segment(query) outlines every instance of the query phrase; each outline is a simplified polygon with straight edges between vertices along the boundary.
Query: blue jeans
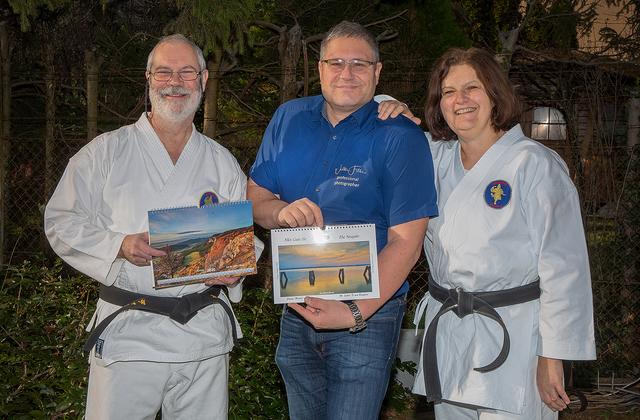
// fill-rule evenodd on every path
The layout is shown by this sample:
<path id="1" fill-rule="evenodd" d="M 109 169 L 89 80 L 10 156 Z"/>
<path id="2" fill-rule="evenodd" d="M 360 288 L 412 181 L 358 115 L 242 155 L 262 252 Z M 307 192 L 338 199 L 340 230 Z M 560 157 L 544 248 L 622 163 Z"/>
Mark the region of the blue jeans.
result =
<path id="1" fill-rule="evenodd" d="M 286 385 L 290 419 L 295 420 L 373 420 L 378 419 L 382 403 L 388 386 L 391 368 L 394 363 L 402 319 L 406 309 L 406 294 L 391 299 L 367 321 L 367 328 L 355 334 L 345 330 L 316 331 L 292 310 L 285 308 L 281 321 L 280 339 L 276 353 L 276 361 Z"/>

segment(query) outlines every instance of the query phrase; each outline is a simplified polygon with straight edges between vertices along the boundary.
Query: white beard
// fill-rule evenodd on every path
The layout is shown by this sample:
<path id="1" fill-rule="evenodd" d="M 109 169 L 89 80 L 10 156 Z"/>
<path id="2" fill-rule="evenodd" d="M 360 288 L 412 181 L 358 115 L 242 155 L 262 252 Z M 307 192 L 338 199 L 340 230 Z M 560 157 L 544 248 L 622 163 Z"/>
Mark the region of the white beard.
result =
<path id="1" fill-rule="evenodd" d="M 152 112 L 163 119 L 172 122 L 181 122 L 192 117 L 199 107 L 202 96 L 202 92 L 200 89 L 190 90 L 184 87 L 175 86 L 158 89 L 149 87 L 149 97 L 152 107 Z M 188 99 L 184 104 L 174 103 L 165 99 L 165 95 L 188 95 Z"/>

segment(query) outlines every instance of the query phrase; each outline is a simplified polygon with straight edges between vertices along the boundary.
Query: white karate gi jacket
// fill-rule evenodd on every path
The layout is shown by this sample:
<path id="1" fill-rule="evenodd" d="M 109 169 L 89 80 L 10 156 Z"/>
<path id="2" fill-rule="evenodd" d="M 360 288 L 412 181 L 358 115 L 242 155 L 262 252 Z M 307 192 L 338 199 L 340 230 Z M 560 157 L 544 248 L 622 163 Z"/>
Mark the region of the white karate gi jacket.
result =
<path id="1" fill-rule="evenodd" d="M 145 294 L 175 297 L 207 289 L 204 283 L 154 290 L 151 266 L 138 267 L 117 256 L 124 235 L 148 231 L 147 211 L 151 209 L 184 206 L 197 206 L 202 193 L 213 191 L 221 202 L 244 200 L 247 179 L 234 157 L 223 147 L 192 128 L 192 134 L 175 166 L 144 113 L 136 123 L 99 136 L 81 149 L 70 161 L 45 211 L 45 231 L 54 251 L 70 265 L 101 283 Z M 118 361 L 152 361 L 175 362 L 195 361 L 229 352 L 233 346 L 231 327 L 227 314 L 219 305 L 214 304 L 202 309 L 187 323 L 182 325 L 165 316 L 134 310 L 123 312 L 102 332 L 101 361 L 106 365 Z M 87 331 L 119 308 L 100 299 Z M 237 303 L 242 297 L 242 284 L 230 289 L 230 298 Z M 258 256 L 264 246 L 256 239 Z M 240 337 L 240 327 L 235 320 Z"/>
<path id="2" fill-rule="evenodd" d="M 471 292 L 500 290 L 524 285 L 540 279 L 541 295 L 539 300 L 497 309 L 509 331 L 511 348 L 506 362 L 495 370 L 485 373 L 476 372 L 472 368 L 484 366 L 495 359 L 502 346 L 503 334 L 499 324 L 486 317 L 473 313 L 461 319 L 452 311 L 443 315 L 438 323 L 437 355 L 443 399 L 521 414 L 527 393 L 539 392 L 535 385 L 535 365 L 538 355 L 565 360 L 587 360 L 595 358 L 591 284 L 587 252 L 577 192 L 569 176 L 567 166 L 555 152 L 525 137 L 519 124 L 502 136 L 466 174 L 462 165 L 459 141 L 432 141 L 428 135 L 433 157 L 440 216 L 429 221 L 424 247 L 432 276 L 438 284 L 447 289 L 459 287 Z M 511 199 L 501 208 L 492 208 L 487 202 L 486 192 L 488 185 L 497 180 L 506 181 L 511 188 Z M 426 311 L 426 326 L 442 305 L 427 293 L 416 313 L 416 323 Z M 420 365 L 413 392 L 425 394 L 423 373 Z"/>

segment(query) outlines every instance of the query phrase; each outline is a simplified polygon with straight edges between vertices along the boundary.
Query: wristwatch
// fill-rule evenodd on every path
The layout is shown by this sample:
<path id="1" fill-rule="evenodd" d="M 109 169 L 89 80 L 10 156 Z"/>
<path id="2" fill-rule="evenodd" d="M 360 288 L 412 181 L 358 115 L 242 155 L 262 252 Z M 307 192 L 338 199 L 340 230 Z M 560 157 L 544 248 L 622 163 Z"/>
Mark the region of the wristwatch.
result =
<path id="1" fill-rule="evenodd" d="M 352 333 L 356 333 L 366 328 L 367 325 L 365 320 L 364 320 L 360 311 L 357 305 L 352 301 L 348 301 L 350 302 L 345 302 L 351 311 L 355 321 L 355 326 L 348 330 Z"/>

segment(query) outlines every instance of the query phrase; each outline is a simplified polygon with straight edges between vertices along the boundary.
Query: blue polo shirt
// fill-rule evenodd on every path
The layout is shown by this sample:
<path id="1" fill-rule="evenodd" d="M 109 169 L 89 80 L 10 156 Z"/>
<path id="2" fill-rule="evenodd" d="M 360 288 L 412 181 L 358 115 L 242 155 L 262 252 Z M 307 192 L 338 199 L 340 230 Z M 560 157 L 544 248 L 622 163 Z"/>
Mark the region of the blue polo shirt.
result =
<path id="1" fill-rule="evenodd" d="M 382 121 L 377 118 L 377 104 L 372 100 L 333 127 L 323 115 L 324 99 L 321 95 L 290 100 L 277 109 L 266 130 L 254 164 L 250 171 L 250 177 L 259 185 L 277 195 L 287 203 L 305 197 L 319 205 L 326 225 L 345 224 L 374 223 L 376 227 L 376 240 L 378 253 L 386 246 L 389 227 L 425 217 L 434 217 L 438 215 L 432 158 L 426 138 L 421 129 L 406 118 L 398 118 Z M 408 292 L 406 280 L 397 294 Z"/>

